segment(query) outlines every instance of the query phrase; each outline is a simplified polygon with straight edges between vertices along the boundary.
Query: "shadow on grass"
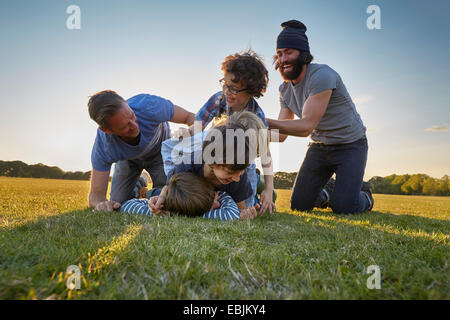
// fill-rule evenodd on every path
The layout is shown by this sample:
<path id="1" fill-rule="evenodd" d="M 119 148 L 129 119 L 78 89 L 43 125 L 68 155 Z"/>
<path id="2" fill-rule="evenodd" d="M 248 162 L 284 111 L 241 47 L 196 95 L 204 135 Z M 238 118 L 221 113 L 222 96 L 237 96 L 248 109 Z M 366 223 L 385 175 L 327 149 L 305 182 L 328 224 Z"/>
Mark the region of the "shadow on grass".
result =
<path id="1" fill-rule="evenodd" d="M 211 268 L 227 262 L 227 257 L 242 252 L 251 270 L 258 270 L 254 265 L 280 265 L 279 259 L 284 259 L 288 266 L 299 261 L 294 255 L 303 243 L 290 241 L 295 238 L 317 242 L 312 256 L 304 255 L 300 257 L 307 262 L 313 260 L 332 266 L 323 251 L 342 247 L 346 233 L 354 232 L 359 246 L 365 245 L 371 237 L 365 231 L 370 230 L 380 235 L 376 244 L 369 244 L 369 251 L 360 258 L 364 265 L 372 255 L 377 256 L 387 232 L 393 239 L 387 252 L 395 252 L 397 239 L 418 239 L 431 245 L 417 247 L 416 251 L 401 253 L 418 259 L 417 253 L 443 240 L 428 232 L 444 232 L 449 226 L 448 222 L 413 216 L 400 216 L 376 212 L 354 215 L 336 215 L 326 211 L 298 212 L 263 216 L 252 221 L 233 222 L 213 221 L 183 218 L 166 218 L 159 229 L 160 220 L 144 216 L 83 210 L 38 219 L 9 230 L 0 230 L 0 299 L 35 298 L 57 298 L 124 299 L 133 296 L 146 298 L 147 290 L 150 298 L 190 298 L 215 284 L 216 279 L 206 281 L 195 266 L 211 264 Z M 67 277 L 66 268 L 70 265 L 80 265 L 82 270 L 82 290 L 69 292 L 65 285 Z M 252 275 L 246 275 L 247 268 L 236 266 L 237 262 L 233 261 L 233 271 L 244 276 L 243 283 L 251 283 Z M 285 297 L 299 289 L 288 283 L 281 283 Z M 272 256 L 264 254 L 266 248 L 276 248 L 287 255 Z M 221 276 L 225 285 L 233 279 L 232 271 L 226 269 Z M 264 296 L 260 287 L 252 287 L 247 296 Z M 317 262 L 311 262 L 311 274 L 318 273 Z M 436 269 L 441 262 L 439 257 L 430 267 Z M 262 279 L 270 273 L 266 270 L 260 272 Z M 342 253 L 337 252 L 336 261 L 340 261 Z M 256 243 L 261 250 L 252 249 Z M 228 294 L 234 294 L 232 285 Z M 448 236 L 442 239 L 448 242 Z M 178 291 L 184 286 L 184 292 Z M 295 228 L 300 223 L 302 228 Z M 273 277 L 278 278 L 282 273 Z"/>
<path id="2" fill-rule="evenodd" d="M 316 210 L 309 212 L 292 211 L 287 213 L 301 218 L 305 221 L 309 219 L 336 224 L 344 224 L 348 226 L 362 227 L 366 229 L 377 230 L 392 234 L 402 235 L 414 238 L 422 238 L 434 241 L 442 242 L 448 245 L 450 240 L 449 232 L 450 230 L 450 221 L 410 215 L 397 215 L 389 213 L 379 212 L 374 211 L 360 214 L 338 215 L 334 214 L 330 211 L 321 211 Z"/>
<path id="3" fill-rule="evenodd" d="M 67 267 L 71 265 L 78 265 L 83 270 L 82 274 L 98 273 L 102 267 L 114 262 L 114 257 L 124 251 L 128 245 L 140 231 L 139 218 L 117 213 L 97 212 L 88 209 L 79 211 L 68 212 L 52 216 L 39 218 L 34 221 L 25 223 L 13 228 L 0 230 L 0 299 L 10 299 L 55 298 L 66 298 L 69 291 L 65 284 L 69 274 L 65 274 Z M 82 278 L 85 283 L 90 279 Z"/>

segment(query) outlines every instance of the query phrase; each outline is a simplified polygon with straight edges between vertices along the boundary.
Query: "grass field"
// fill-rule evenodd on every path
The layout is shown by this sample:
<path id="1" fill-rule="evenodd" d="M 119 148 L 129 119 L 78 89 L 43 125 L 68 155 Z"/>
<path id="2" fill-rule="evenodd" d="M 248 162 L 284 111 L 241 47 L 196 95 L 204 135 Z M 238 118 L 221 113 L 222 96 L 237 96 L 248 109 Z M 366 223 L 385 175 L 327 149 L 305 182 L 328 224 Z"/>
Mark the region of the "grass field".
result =
<path id="1" fill-rule="evenodd" d="M 219 221 L 176 217 L 154 218 L 102 212 L 93 212 L 87 208 L 88 181 L 78 181 L 10 178 L 0 177 L 0 299 L 450 299 L 449 261 L 450 227 L 450 198 L 376 195 L 374 211 L 366 214 L 336 216 L 327 210 L 309 212 L 290 212 L 289 207 L 289 190 L 279 190 L 278 213 L 263 216 L 251 221 Z M 381 272 L 381 289 L 368 290 L 366 268 L 370 265 L 379 265 Z M 71 276 L 65 270 L 71 265 L 78 265 L 81 271 L 81 289 L 68 291 L 65 281 Z"/>

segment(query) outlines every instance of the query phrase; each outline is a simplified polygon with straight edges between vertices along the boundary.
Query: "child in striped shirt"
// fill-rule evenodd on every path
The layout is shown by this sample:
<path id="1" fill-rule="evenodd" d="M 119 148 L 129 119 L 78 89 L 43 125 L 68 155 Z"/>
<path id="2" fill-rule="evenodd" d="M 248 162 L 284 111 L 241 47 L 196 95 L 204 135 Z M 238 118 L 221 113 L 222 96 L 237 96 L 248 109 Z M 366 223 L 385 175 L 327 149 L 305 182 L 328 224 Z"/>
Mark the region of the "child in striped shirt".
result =
<path id="1" fill-rule="evenodd" d="M 120 212 L 145 215 L 164 215 L 170 212 L 184 216 L 193 217 L 197 217 L 201 216 L 205 218 L 224 220 L 229 220 L 252 219 L 256 216 L 256 211 L 254 207 L 249 208 L 240 211 L 232 198 L 226 193 L 221 191 L 215 192 L 212 184 L 204 178 L 190 172 L 181 172 L 183 173 L 174 174 L 169 181 L 168 185 L 163 188 L 159 197 L 164 197 L 164 203 L 162 212 L 157 214 L 152 212 L 148 205 L 148 199 L 132 199 L 127 201 L 122 204 Z"/>

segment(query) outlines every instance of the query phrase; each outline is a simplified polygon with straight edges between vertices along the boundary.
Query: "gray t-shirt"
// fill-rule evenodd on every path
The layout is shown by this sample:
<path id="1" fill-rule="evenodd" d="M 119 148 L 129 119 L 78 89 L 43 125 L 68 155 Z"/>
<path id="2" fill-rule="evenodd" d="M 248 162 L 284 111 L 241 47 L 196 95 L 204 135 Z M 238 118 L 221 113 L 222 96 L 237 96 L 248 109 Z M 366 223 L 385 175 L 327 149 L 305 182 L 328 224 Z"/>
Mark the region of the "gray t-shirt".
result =
<path id="1" fill-rule="evenodd" d="M 341 144 L 350 143 L 359 140 L 365 136 L 366 129 L 344 84 L 339 74 L 327 65 L 323 64 L 309 64 L 305 76 L 300 83 L 294 86 L 291 81 L 285 82 L 279 86 L 280 96 L 280 103 L 282 108 L 288 108 L 301 119 L 304 104 L 308 97 L 327 90 L 332 89 L 331 97 L 325 113 L 318 125 L 311 135 L 311 139 L 315 142 L 320 142 L 326 144 Z"/>

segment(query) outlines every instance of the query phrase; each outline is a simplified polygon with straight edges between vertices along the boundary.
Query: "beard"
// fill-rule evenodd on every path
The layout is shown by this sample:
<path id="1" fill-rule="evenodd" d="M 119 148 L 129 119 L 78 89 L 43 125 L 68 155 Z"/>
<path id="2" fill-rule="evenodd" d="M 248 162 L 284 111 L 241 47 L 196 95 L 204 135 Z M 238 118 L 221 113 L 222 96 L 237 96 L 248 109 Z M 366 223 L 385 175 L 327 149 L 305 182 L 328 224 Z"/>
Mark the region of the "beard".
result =
<path id="1" fill-rule="evenodd" d="M 307 63 L 304 63 L 302 58 L 300 54 L 295 60 L 286 62 L 282 65 L 280 65 L 279 70 L 282 77 L 285 81 L 291 81 L 299 77 L 299 76 L 303 69 L 303 66 Z M 286 65 L 290 65 L 292 66 L 292 70 L 285 72 L 284 72 L 282 67 Z"/>

